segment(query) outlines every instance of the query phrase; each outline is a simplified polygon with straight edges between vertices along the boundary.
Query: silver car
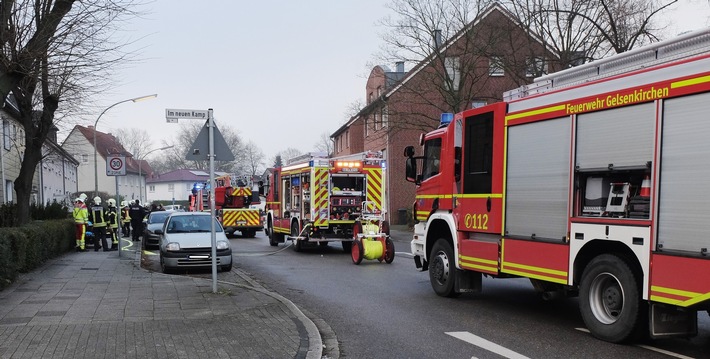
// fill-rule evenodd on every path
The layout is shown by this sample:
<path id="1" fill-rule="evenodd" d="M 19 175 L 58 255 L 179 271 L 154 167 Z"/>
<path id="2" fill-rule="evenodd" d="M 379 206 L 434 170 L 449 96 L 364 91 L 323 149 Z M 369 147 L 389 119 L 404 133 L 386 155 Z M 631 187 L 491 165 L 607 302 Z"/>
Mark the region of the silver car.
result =
<path id="1" fill-rule="evenodd" d="M 210 220 L 214 221 L 216 236 L 216 264 L 223 271 L 232 271 L 232 252 L 229 241 L 220 223 L 211 217 L 209 213 L 201 212 L 173 212 L 165 221 L 161 230 L 155 230 L 160 236 L 159 246 L 160 250 L 160 263 L 162 271 L 166 273 L 179 269 L 196 268 L 210 268 L 212 264 L 211 253 L 211 231 Z"/>

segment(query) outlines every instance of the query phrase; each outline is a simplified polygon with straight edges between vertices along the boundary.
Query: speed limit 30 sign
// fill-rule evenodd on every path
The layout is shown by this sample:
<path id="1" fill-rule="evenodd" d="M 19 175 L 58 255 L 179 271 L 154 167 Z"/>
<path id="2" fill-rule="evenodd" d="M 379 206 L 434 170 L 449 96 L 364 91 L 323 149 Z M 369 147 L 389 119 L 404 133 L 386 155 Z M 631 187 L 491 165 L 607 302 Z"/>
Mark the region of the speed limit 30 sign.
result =
<path id="1" fill-rule="evenodd" d="M 125 156 L 117 155 L 107 155 L 106 172 L 106 176 L 126 176 L 126 165 Z"/>

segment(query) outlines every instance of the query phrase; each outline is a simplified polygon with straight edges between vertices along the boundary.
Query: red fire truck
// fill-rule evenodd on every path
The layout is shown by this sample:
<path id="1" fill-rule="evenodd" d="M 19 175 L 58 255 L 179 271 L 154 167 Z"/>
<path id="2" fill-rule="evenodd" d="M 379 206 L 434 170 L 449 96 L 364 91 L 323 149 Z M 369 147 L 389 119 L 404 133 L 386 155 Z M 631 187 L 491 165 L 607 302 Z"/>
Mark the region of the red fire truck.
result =
<path id="1" fill-rule="evenodd" d="M 228 175 L 215 177 L 215 213 L 226 232 L 232 235 L 238 230 L 244 237 L 255 238 L 256 232 L 263 229 L 263 224 L 260 211 L 256 206 L 260 200 L 258 185 L 252 184 L 245 178 L 234 179 Z M 190 211 L 204 211 L 209 210 L 210 194 L 210 189 L 204 182 L 195 185 L 189 199 Z"/>
<path id="2" fill-rule="evenodd" d="M 385 210 L 385 163 L 381 153 L 367 152 L 344 157 L 329 158 L 321 154 L 307 154 L 291 160 L 286 166 L 274 169 L 267 181 L 266 229 L 272 247 L 288 240 L 294 240 L 294 249 L 299 252 L 304 246 L 313 244 L 326 245 L 332 241 L 341 241 L 344 252 L 350 252 L 353 242 L 362 227 L 360 220 L 364 213 L 374 213 L 383 214 Z M 388 223 L 384 220 L 380 227 L 388 232 Z"/>
<path id="3" fill-rule="evenodd" d="M 495 278 L 527 277 L 546 299 L 578 294 L 582 318 L 593 336 L 612 342 L 632 340 L 639 334 L 648 332 L 652 337 L 696 335 L 698 311 L 710 309 L 710 217 L 707 212 L 710 196 L 706 181 L 710 176 L 710 34 L 708 29 L 538 78 L 533 84 L 505 93 L 504 102 L 442 116 L 441 127 L 422 136 L 423 156 L 414 157 L 414 146 L 406 147 L 407 179 L 418 186 L 414 206 L 416 221 L 411 248 L 417 269 L 428 270 L 431 284 L 437 295 L 446 296 L 481 290 L 483 275 Z"/>

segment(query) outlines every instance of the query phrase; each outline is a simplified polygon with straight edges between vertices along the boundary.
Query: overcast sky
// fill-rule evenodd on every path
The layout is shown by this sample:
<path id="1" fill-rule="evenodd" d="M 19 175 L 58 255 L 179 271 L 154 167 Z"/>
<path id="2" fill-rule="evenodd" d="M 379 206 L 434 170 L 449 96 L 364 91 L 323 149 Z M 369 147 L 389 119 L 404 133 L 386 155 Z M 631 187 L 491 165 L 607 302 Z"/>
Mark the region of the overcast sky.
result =
<path id="1" fill-rule="evenodd" d="M 385 0 L 299 0 L 223 1 L 157 0 L 147 5 L 147 15 L 128 24 L 133 38 L 142 38 L 139 42 L 142 61 L 117 73 L 117 87 L 96 100 L 97 107 L 104 108 L 121 100 L 157 93 L 157 99 L 135 103 L 129 102 L 114 107 L 102 116 L 97 127 L 100 132 L 115 132 L 120 128 L 145 128 L 154 140 L 149 149 L 159 148 L 162 141 L 175 136 L 180 126 L 166 123 L 165 109 L 213 109 L 218 127 L 229 126 L 237 130 L 244 140 L 252 140 L 262 149 L 268 161 L 278 152 L 292 146 L 304 152 L 311 151 L 323 132 L 332 133 L 344 123 L 349 105 L 358 100 L 364 102 L 366 78 L 370 69 L 366 64 L 371 63 L 382 42 L 378 34 L 384 30 L 375 23 L 388 13 Z M 708 26 L 710 7 L 707 0 L 682 0 L 668 18 L 671 24 L 668 33 L 675 34 Z M 60 139 L 68 133 L 69 128 L 61 130 Z M 84 124 L 93 124 L 95 117 Z"/>

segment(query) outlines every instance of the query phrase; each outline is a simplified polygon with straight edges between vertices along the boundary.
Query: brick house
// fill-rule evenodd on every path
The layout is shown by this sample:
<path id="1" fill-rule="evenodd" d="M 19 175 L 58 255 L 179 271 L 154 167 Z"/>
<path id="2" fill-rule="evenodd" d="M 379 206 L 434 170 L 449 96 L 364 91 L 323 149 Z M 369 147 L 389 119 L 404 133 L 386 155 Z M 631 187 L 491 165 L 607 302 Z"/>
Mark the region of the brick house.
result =
<path id="1" fill-rule="evenodd" d="M 410 210 L 415 197 L 415 186 L 404 179 L 405 165 L 404 148 L 409 145 L 419 146 L 419 136 L 437 127 L 441 113 L 462 111 L 466 109 L 501 101 L 503 92 L 532 82 L 533 78 L 547 72 L 547 67 L 556 68 L 555 56 L 545 49 L 544 44 L 529 35 L 525 28 L 521 26 L 515 16 L 498 4 L 494 4 L 482 13 L 471 23 L 446 41 L 442 43 L 440 32 L 435 32 L 433 41 L 432 54 L 405 73 L 404 63 L 396 63 L 396 71 L 391 71 L 385 66 L 374 66 L 366 83 L 366 106 L 330 136 L 334 142 L 334 157 L 366 151 L 382 151 L 387 161 L 387 181 L 388 186 L 387 211 L 391 224 L 406 224 L 405 212 Z"/>

